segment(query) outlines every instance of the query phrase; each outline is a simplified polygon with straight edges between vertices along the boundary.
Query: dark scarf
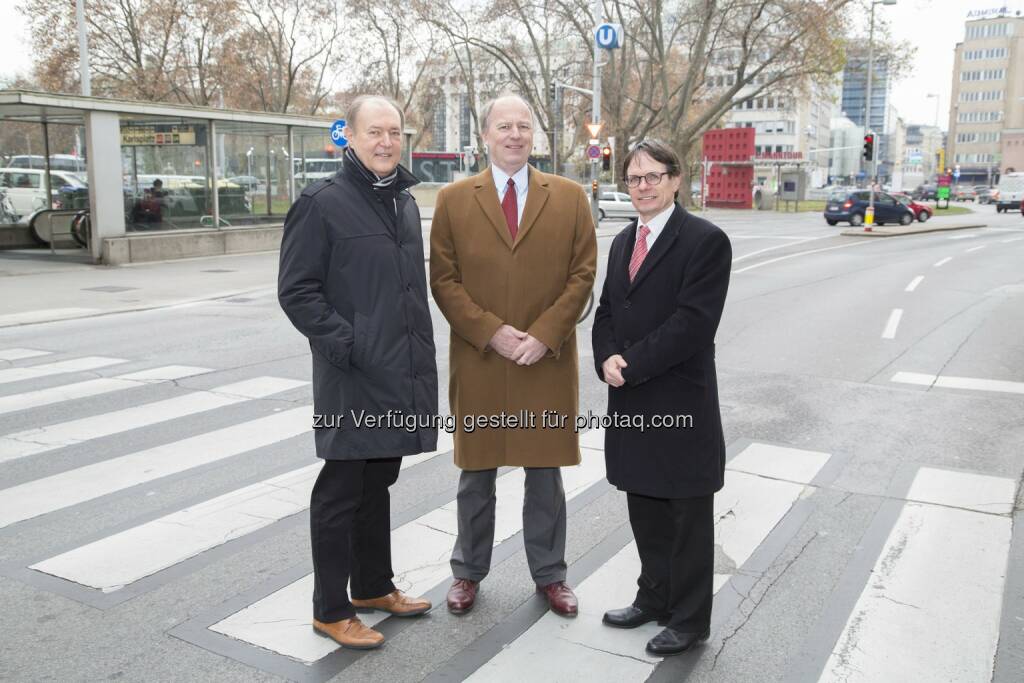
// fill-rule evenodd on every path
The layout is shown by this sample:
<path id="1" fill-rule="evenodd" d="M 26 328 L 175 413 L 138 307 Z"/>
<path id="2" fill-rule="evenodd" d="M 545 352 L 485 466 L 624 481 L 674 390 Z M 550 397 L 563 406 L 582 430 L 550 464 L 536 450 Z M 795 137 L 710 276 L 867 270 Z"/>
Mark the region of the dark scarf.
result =
<path id="1" fill-rule="evenodd" d="M 346 163 L 351 163 L 356 172 L 360 176 L 373 187 L 374 190 L 381 190 L 389 188 L 393 185 L 398 175 L 398 166 L 387 176 L 381 177 L 369 169 L 361 162 L 351 147 L 346 147 L 345 153 L 345 159 Z"/>

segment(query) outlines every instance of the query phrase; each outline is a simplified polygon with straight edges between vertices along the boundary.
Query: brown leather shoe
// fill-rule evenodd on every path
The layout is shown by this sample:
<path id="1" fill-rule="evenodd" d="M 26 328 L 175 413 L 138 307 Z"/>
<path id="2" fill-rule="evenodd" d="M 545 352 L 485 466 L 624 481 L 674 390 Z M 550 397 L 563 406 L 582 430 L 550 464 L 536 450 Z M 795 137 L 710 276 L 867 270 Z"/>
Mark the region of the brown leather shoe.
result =
<path id="1" fill-rule="evenodd" d="M 382 597 L 366 600 L 351 599 L 351 603 L 359 613 L 367 613 L 379 610 L 401 617 L 407 617 L 420 615 L 430 610 L 432 606 L 431 602 L 423 598 L 412 598 L 406 595 L 398 589 Z"/>
<path id="2" fill-rule="evenodd" d="M 550 609 L 557 614 L 568 617 L 575 617 L 578 613 L 578 601 L 572 589 L 563 581 L 558 581 L 542 587 L 538 585 L 537 590 L 545 596 L 548 602 Z"/>
<path id="3" fill-rule="evenodd" d="M 474 605 L 479 586 L 478 582 L 466 579 L 455 579 L 447 594 L 447 605 L 450 612 L 454 614 L 461 614 L 470 611 Z"/>
<path id="4" fill-rule="evenodd" d="M 319 635 L 330 638 L 344 647 L 354 649 L 372 649 L 381 646 L 385 640 L 383 634 L 366 626 L 356 616 L 352 618 L 330 623 L 324 623 L 314 619 L 312 623 L 314 631 Z"/>

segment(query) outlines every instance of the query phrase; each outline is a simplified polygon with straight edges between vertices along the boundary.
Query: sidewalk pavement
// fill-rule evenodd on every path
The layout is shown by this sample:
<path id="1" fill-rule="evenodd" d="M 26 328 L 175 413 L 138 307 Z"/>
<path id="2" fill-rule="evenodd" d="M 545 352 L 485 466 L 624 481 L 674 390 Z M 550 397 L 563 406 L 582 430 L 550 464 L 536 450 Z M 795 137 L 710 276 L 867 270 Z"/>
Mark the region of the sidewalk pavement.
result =
<path id="1" fill-rule="evenodd" d="M 80 252 L 72 251 L 61 253 L 55 258 L 38 250 L 0 251 L 0 328 L 29 324 L 183 305 L 205 300 L 272 295 L 276 290 L 278 255 L 275 251 L 136 264 L 112 267 L 80 263 Z"/>

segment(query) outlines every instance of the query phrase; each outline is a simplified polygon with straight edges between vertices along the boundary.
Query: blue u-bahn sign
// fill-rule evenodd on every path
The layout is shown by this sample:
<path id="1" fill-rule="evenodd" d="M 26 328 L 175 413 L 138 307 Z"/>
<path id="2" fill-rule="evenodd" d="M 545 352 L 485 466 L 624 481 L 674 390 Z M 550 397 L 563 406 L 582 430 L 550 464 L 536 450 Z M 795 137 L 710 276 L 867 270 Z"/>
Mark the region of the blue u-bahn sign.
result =
<path id="1" fill-rule="evenodd" d="M 622 47 L 622 26 L 618 24 L 605 23 L 598 26 L 595 30 L 595 39 L 598 47 L 605 49 L 616 49 Z"/>

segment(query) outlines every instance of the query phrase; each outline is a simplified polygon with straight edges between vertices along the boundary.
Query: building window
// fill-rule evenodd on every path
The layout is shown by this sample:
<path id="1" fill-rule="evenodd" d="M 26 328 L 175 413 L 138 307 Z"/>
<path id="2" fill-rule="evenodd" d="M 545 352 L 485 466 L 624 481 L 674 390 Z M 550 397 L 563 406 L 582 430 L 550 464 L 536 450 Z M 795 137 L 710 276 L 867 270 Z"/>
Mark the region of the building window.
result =
<path id="1" fill-rule="evenodd" d="M 470 146 L 471 114 L 469 103 L 469 95 L 465 93 L 459 95 L 460 109 L 460 125 L 459 127 L 460 131 L 459 138 L 460 150 L 466 147 Z"/>
<path id="2" fill-rule="evenodd" d="M 446 103 L 443 92 L 436 97 L 432 123 L 432 127 L 433 149 L 443 151 L 447 149 L 447 142 L 446 138 L 447 128 Z"/>

